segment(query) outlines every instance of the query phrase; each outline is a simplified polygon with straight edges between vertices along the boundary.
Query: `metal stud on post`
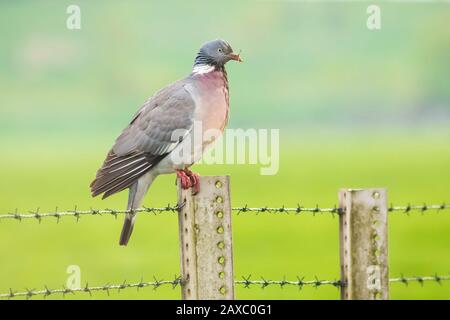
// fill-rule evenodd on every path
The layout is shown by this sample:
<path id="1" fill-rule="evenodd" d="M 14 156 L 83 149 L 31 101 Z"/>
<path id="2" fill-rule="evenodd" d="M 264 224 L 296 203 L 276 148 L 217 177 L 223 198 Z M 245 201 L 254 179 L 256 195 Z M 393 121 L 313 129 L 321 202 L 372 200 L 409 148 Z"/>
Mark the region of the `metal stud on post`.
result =
<path id="1" fill-rule="evenodd" d="M 182 289 L 182 298 L 190 300 L 205 299 L 213 300 L 234 299 L 234 285 L 231 224 L 231 211 L 229 177 L 224 175 L 219 177 L 200 177 L 200 192 L 193 196 L 191 189 L 183 190 L 180 185 L 181 181 L 177 180 L 178 190 L 178 202 L 181 207 L 179 211 L 179 226 L 181 261 Z"/>
<path id="2" fill-rule="evenodd" d="M 386 189 L 366 189 L 362 190 L 342 189 L 339 194 L 339 204 L 342 211 L 340 217 L 340 244 L 341 278 L 344 284 L 341 288 L 341 299 L 349 300 L 358 299 L 370 300 L 379 299 L 389 299 L 389 291 L 388 255 L 387 236 L 387 214 L 388 210 Z"/>

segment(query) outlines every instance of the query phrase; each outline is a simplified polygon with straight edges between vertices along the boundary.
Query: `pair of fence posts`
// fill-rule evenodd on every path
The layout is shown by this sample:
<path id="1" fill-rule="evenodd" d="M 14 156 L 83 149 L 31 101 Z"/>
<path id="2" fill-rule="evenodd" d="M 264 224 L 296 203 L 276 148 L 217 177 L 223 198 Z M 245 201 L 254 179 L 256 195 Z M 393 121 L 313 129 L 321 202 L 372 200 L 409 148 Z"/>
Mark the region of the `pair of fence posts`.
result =
<path id="1" fill-rule="evenodd" d="M 182 298 L 188 300 L 195 299 L 234 299 L 234 285 L 231 220 L 232 212 L 230 197 L 230 178 L 226 176 L 200 177 L 201 191 L 193 196 L 191 189 L 183 190 L 178 182 L 179 224 L 182 288 Z M 339 193 L 339 220 L 341 279 L 341 299 L 347 300 L 360 299 L 388 299 L 389 282 L 387 244 L 387 215 L 388 211 L 386 190 L 379 188 L 373 189 L 342 189 Z"/>

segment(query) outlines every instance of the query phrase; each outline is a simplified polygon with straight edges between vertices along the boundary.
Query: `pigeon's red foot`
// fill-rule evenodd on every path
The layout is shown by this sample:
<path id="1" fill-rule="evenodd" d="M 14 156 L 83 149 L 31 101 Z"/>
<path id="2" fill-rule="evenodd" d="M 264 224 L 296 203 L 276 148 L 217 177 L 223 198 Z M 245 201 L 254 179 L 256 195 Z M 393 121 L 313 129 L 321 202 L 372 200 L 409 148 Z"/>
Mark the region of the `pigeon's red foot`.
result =
<path id="1" fill-rule="evenodd" d="M 185 171 L 181 170 L 177 170 L 176 173 L 178 178 L 179 177 L 180 178 L 181 186 L 184 189 L 188 189 L 192 187 L 193 185 L 191 179 L 187 174 Z"/>
<path id="2" fill-rule="evenodd" d="M 185 174 L 190 178 L 192 184 L 193 192 L 194 195 L 199 193 L 200 191 L 200 175 L 189 170 L 188 168 L 184 169 Z"/>

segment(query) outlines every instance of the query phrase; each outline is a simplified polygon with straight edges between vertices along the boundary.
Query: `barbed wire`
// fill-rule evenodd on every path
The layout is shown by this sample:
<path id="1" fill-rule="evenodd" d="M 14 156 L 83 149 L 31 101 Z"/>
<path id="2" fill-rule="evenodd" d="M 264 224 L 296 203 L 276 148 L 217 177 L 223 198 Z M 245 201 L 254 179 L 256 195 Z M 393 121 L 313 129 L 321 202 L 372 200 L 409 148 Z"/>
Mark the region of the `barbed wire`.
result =
<path id="1" fill-rule="evenodd" d="M 288 214 L 292 213 L 296 214 L 307 213 L 314 213 L 312 214 L 321 213 L 341 214 L 341 209 L 337 207 L 327 208 L 320 207 L 317 205 L 314 207 L 305 207 L 298 205 L 295 207 L 285 207 L 284 205 L 280 207 L 267 207 L 269 206 L 261 207 L 250 207 L 247 205 L 240 207 L 233 207 L 231 210 L 237 212 L 238 215 L 242 213 L 254 213 L 258 214 L 262 213 L 281 214 Z"/>
<path id="2" fill-rule="evenodd" d="M 335 206 L 327 208 L 319 207 L 317 204 L 316 207 L 303 207 L 299 205 L 296 207 L 259 207 L 253 208 L 246 205 L 243 207 L 233 207 L 232 210 L 237 212 L 238 214 L 242 212 L 271 213 L 292 213 L 299 214 L 303 212 L 316 213 L 321 213 L 342 214 L 343 209 Z M 402 212 L 407 214 L 413 211 L 419 211 L 423 213 L 425 212 L 434 210 L 438 212 L 444 210 L 450 210 L 450 205 L 442 204 L 435 204 L 429 205 L 425 204 L 421 205 L 413 205 L 409 204 L 405 206 L 395 206 L 391 204 L 388 208 L 388 212 Z"/>
<path id="3" fill-rule="evenodd" d="M 234 284 L 241 284 L 248 288 L 252 285 L 259 285 L 264 288 L 270 285 L 279 285 L 281 288 L 287 285 L 296 286 L 300 288 L 306 285 L 317 287 L 325 285 L 330 285 L 336 287 L 341 287 L 346 284 L 339 280 L 319 280 L 316 276 L 315 279 L 316 280 L 304 281 L 304 278 L 297 277 L 297 281 L 289 281 L 285 279 L 281 280 L 267 280 L 262 277 L 261 276 L 261 280 L 250 280 L 251 276 L 246 277 L 242 277 L 244 280 L 236 280 Z M 397 278 L 393 278 L 389 279 L 389 283 L 402 283 L 406 285 L 410 283 L 416 282 L 422 285 L 426 282 L 436 282 L 440 284 L 443 281 L 450 281 L 450 276 L 441 276 L 436 274 L 432 276 L 421 276 L 405 277 L 402 275 Z"/>
<path id="4" fill-rule="evenodd" d="M 92 297 L 92 292 L 101 291 L 105 292 L 109 295 L 111 290 L 118 290 L 118 292 L 124 289 L 134 288 L 141 289 L 139 288 L 152 287 L 156 290 L 158 288 L 165 285 L 171 285 L 174 290 L 177 286 L 181 284 L 181 277 L 175 276 L 174 280 L 157 280 L 154 276 L 154 281 L 150 282 L 145 282 L 142 278 L 140 282 L 134 283 L 128 283 L 127 284 L 125 280 L 122 284 L 106 284 L 102 286 L 96 286 L 90 287 L 87 282 L 84 287 L 80 288 L 68 288 L 64 286 L 58 289 L 50 289 L 46 286 L 42 289 L 37 290 L 35 289 L 26 289 L 26 291 L 18 292 L 14 292 L 11 288 L 8 293 L 4 293 L 0 294 L 0 298 L 7 298 L 9 299 L 19 297 L 25 297 L 28 299 L 34 296 L 42 296 L 47 297 L 51 295 L 57 294 L 61 294 L 64 296 L 67 294 L 73 294 L 80 292 L 89 293 Z"/>
<path id="5" fill-rule="evenodd" d="M 0 221 L 5 220 L 14 220 L 21 221 L 25 219 L 35 219 L 40 222 L 45 218 L 55 218 L 58 223 L 61 217 L 74 217 L 78 221 L 82 216 L 109 215 L 116 217 L 120 214 L 135 213 L 157 214 L 168 213 L 175 213 L 185 205 L 168 205 L 164 207 L 146 207 L 130 210 L 104 209 L 100 210 L 92 208 L 88 210 L 78 210 L 76 206 L 73 210 L 63 211 L 58 211 L 57 207 L 54 212 L 49 212 L 41 213 L 39 209 L 25 213 L 20 213 L 16 209 L 14 213 L 0 214 Z M 240 207 L 233 207 L 232 211 L 238 214 L 245 213 L 253 213 L 260 214 L 264 213 L 277 214 L 291 214 L 312 213 L 313 215 L 323 213 L 329 213 L 334 216 L 334 214 L 341 215 L 342 209 L 335 206 L 325 208 L 317 206 L 313 207 L 305 207 L 298 205 L 295 207 L 287 207 L 283 206 L 279 207 L 251 207 L 245 205 Z M 416 211 L 423 213 L 427 212 L 436 211 L 449 210 L 450 206 L 444 203 L 439 205 L 435 204 L 429 205 L 425 204 L 421 205 L 416 205 L 396 206 L 390 205 L 387 212 L 402 212 L 406 214 Z"/>
<path id="6" fill-rule="evenodd" d="M 447 210 L 450 209 L 450 205 L 447 205 L 444 203 L 441 204 L 435 204 L 429 205 L 425 204 L 421 205 L 411 205 L 409 204 L 405 206 L 394 206 L 391 204 L 392 205 L 388 208 L 388 212 L 392 212 L 396 211 L 405 213 L 407 214 L 412 211 L 419 211 L 423 213 L 434 210 L 438 212 L 443 210 Z"/>
<path id="7" fill-rule="evenodd" d="M 9 293 L 0 293 L 0 298 L 7 299 L 22 297 L 29 299 L 35 296 L 42 296 L 45 298 L 52 295 L 59 294 L 65 295 L 79 293 L 88 293 L 92 296 L 92 292 L 105 292 L 109 295 L 111 290 L 116 290 L 120 293 L 121 290 L 135 288 L 138 290 L 142 288 L 151 287 L 155 290 L 162 286 L 166 286 L 170 285 L 174 290 L 178 285 L 182 286 L 182 280 L 180 276 L 175 276 L 173 280 L 159 280 L 154 276 L 154 281 L 146 282 L 142 279 L 138 282 L 134 283 L 128 283 L 125 281 L 121 284 L 107 284 L 100 286 L 89 286 L 87 282 L 83 288 L 68 288 L 64 286 L 61 288 L 51 289 L 46 286 L 42 289 L 27 289 L 18 293 L 9 288 Z M 310 286 L 316 288 L 324 286 L 330 286 L 338 288 L 346 285 L 339 280 L 321 280 L 317 277 L 313 280 L 304 280 L 304 277 L 297 276 L 297 280 L 286 280 L 286 277 L 281 280 L 267 280 L 263 277 L 260 277 L 260 280 L 252 280 L 250 275 L 241 279 L 233 281 L 237 285 L 241 285 L 248 289 L 254 286 L 258 286 L 262 289 L 271 286 L 276 286 L 283 288 L 286 286 L 291 286 L 298 287 L 300 291 L 304 286 Z M 450 276 L 435 275 L 431 276 L 425 276 L 401 277 L 388 279 L 390 283 L 402 283 L 406 285 L 416 282 L 423 286 L 425 282 L 435 282 L 441 285 L 442 281 L 450 281 Z"/>
<path id="8" fill-rule="evenodd" d="M 41 213 L 39 207 L 34 211 L 30 211 L 27 213 L 19 213 L 17 210 L 13 213 L 4 214 L 0 214 L 0 221 L 3 220 L 12 219 L 20 221 L 24 219 L 35 219 L 40 222 L 44 218 L 56 218 L 59 223 L 60 218 L 69 216 L 71 217 L 75 217 L 77 221 L 83 216 L 94 216 L 111 215 L 117 218 L 118 215 L 121 214 L 134 213 L 132 214 L 140 213 L 157 214 L 170 212 L 175 213 L 183 206 L 174 205 L 170 205 L 170 204 L 164 207 L 145 207 L 137 209 L 130 210 L 104 209 L 100 210 L 92 208 L 88 210 L 78 210 L 76 205 L 73 210 L 63 211 L 59 211 L 57 206 L 54 212 L 49 212 Z"/>
<path id="9" fill-rule="evenodd" d="M 316 276 L 314 280 L 309 280 L 305 281 L 303 277 L 297 276 L 297 280 L 286 280 L 286 277 L 282 280 L 267 280 L 263 277 L 259 278 L 262 280 L 251 280 L 251 275 L 246 277 L 242 277 L 242 280 L 235 280 L 235 284 L 244 285 L 244 288 L 249 288 L 253 285 L 257 285 L 263 288 L 270 286 L 279 286 L 282 288 L 285 286 L 295 286 L 301 289 L 305 286 L 310 286 L 317 287 L 330 285 L 339 288 L 344 284 L 339 280 L 320 280 Z"/>
<path id="10" fill-rule="evenodd" d="M 422 276 L 406 277 L 402 276 L 397 278 L 392 278 L 388 281 L 391 283 L 404 283 L 402 284 L 408 285 L 409 283 L 416 282 L 422 285 L 426 282 L 436 282 L 440 285 L 442 281 L 450 281 L 450 276 L 441 276 L 436 274 L 432 276 Z"/>

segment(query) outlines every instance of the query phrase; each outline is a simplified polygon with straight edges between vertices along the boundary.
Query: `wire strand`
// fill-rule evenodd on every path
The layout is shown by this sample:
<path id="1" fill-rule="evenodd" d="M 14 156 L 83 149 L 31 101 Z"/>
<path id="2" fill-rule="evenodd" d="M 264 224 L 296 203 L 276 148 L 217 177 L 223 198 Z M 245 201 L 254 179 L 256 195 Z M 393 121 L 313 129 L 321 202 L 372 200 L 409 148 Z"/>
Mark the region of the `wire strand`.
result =
<path id="1" fill-rule="evenodd" d="M 154 281 L 146 282 L 142 279 L 138 282 L 128 284 L 125 280 L 122 284 L 107 284 L 100 286 L 90 286 L 87 284 L 83 287 L 74 289 L 65 287 L 53 289 L 48 288 L 48 286 L 44 286 L 44 289 L 27 289 L 18 293 L 10 289 L 8 293 L 1 293 L 0 298 L 7 299 L 22 297 L 29 299 L 35 296 L 42 296 L 45 298 L 52 295 L 59 294 L 65 295 L 79 293 L 89 293 L 91 296 L 93 292 L 105 292 L 109 295 L 111 290 L 116 290 L 119 292 L 124 289 L 137 288 L 137 289 L 151 287 L 155 290 L 162 286 L 171 286 L 174 290 L 178 285 L 182 286 L 182 280 L 180 276 L 175 276 L 174 280 L 159 280 L 154 276 Z M 305 286 L 309 286 L 317 288 L 324 286 L 332 286 L 338 288 L 345 285 L 339 280 L 321 280 L 317 277 L 313 280 L 304 280 L 304 277 L 297 276 L 297 280 L 267 280 L 263 277 L 260 277 L 260 280 L 252 280 L 250 275 L 239 280 L 234 280 L 235 285 L 243 285 L 245 289 L 257 286 L 263 289 L 269 286 L 277 286 L 281 288 L 288 286 L 293 286 L 301 289 Z M 435 275 L 431 276 L 420 276 L 406 277 L 402 276 L 390 279 L 389 283 L 402 283 L 406 285 L 415 282 L 424 285 L 425 282 L 435 282 L 441 285 L 443 281 L 450 281 L 450 276 Z"/>
<path id="2" fill-rule="evenodd" d="M 74 210 L 62 211 L 58 211 L 57 207 L 54 212 L 47 212 L 41 213 L 39 209 L 25 213 L 20 213 L 16 210 L 14 213 L 0 214 L 0 221 L 5 220 L 14 220 L 21 221 L 25 219 L 35 219 L 40 222 L 43 218 L 54 218 L 59 222 L 60 218 L 65 217 L 74 217 L 77 221 L 83 216 L 95 216 L 110 215 L 116 217 L 120 214 L 137 213 L 155 214 L 170 213 L 176 213 L 184 205 L 168 205 L 164 207 L 144 207 L 139 209 L 129 210 L 106 209 L 100 210 L 96 209 L 84 210 L 77 210 L 76 206 Z M 303 207 L 299 205 L 295 207 L 287 207 L 283 206 L 279 207 L 250 207 L 246 205 L 239 207 L 233 207 L 232 211 L 238 214 L 247 213 L 253 213 L 260 214 L 264 213 L 277 214 L 291 214 L 312 213 L 313 215 L 321 213 L 342 214 L 342 209 L 337 207 L 329 207 L 325 208 L 317 206 L 313 207 Z M 423 213 L 435 211 L 450 210 L 450 205 L 443 204 L 435 204 L 429 205 L 425 204 L 421 205 L 389 206 L 388 212 L 401 212 L 407 214 L 414 211 Z"/>

